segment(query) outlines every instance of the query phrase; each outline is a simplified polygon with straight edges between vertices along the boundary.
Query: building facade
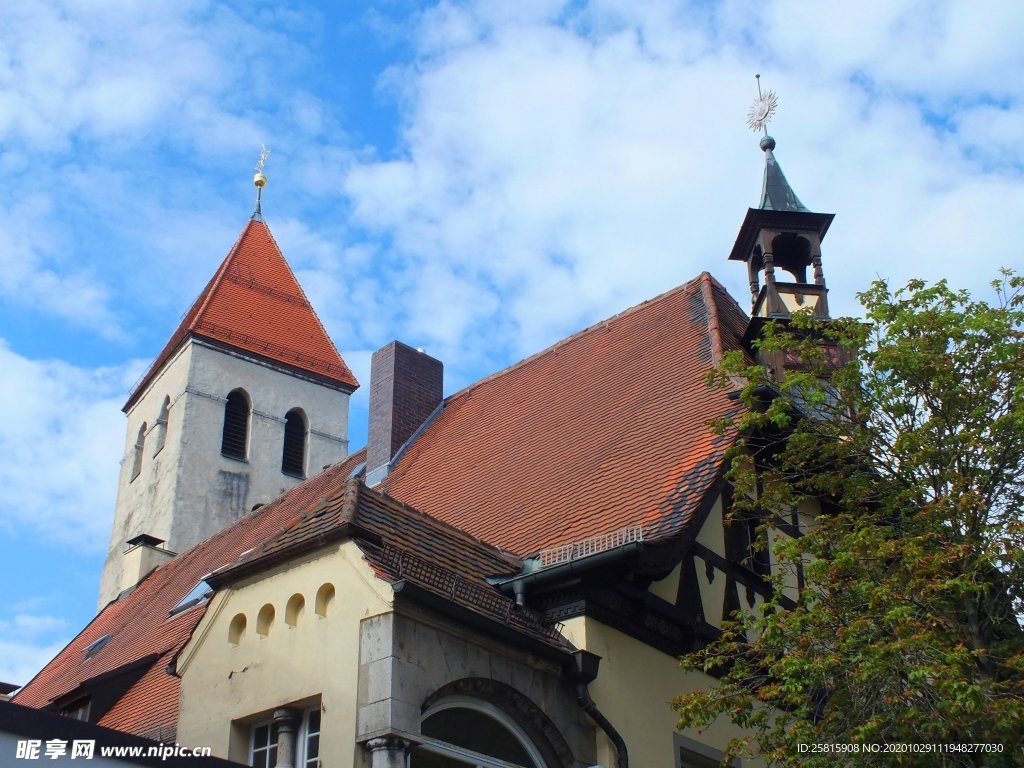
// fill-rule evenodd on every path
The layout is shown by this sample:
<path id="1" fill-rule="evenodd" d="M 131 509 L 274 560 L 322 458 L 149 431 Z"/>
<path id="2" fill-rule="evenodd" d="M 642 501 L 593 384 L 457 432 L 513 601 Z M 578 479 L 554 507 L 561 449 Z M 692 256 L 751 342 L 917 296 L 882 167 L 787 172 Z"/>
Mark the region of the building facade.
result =
<path id="1" fill-rule="evenodd" d="M 760 324 L 808 305 L 822 319 L 829 317 L 819 247 L 832 215 L 811 213 L 797 200 L 774 158 L 774 142 L 765 142 L 765 183 L 759 207 L 749 210 L 730 258 L 748 263 L 753 303 L 752 319 L 707 272 L 445 398 L 441 362 L 395 341 L 373 356 L 368 445 L 347 454 L 346 398 L 356 384 L 309 307 L 286 265 L 266 271 L 280 254 L 262 220 L 253 221 L 128 402 L 128 444 L 100 614 L 16 696 L 18 701 L 151 738 L 213 748 L 213 755 L 256 766 L 562 768 L 714 765 L 737 730 L 730 722 L 680 734 L 669 701 L 681 692 L 716 684 L 707 674 L 680 672 L 676 658 L 717 636 L 722 619 L 735 610 L 756 610 L 771 594 L 772 553 L 759 547 L 748 524 L 727 522 L 731 491 L 723 473 L 736 434 L 714 434 L 707 425 L 742 407 L 731 393 L 706 387 L 707 375 L 731 349 L 755 355 L 749 340 Z M 265 310 L 272 301 L 300 311 L 306 326 L 275 331 Z M 773 536 L 794 535 L 819 511 L 808 506 L 774 521 Z M 789 283 L 776 280 L 776 267 L 792 274 Z"/>

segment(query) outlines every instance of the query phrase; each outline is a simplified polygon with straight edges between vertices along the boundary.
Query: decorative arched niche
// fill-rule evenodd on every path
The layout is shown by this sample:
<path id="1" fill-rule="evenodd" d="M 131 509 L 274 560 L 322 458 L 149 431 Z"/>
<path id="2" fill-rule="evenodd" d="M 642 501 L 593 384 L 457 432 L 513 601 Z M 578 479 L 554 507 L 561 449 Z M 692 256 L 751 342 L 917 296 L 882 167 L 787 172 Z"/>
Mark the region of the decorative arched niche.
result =
<path id="1" fill-rule="evenodd" d="M 228 636 L 229 643 L 235 646 L 239 645 L 243 638 L 246 630 L 247 622 L 245 613 L 238 613 L 232 619 L 229 625 Z"/>
<path id="2" fill-rule="evenodd" d="M 321 585 L 317 592 L 315 602 L 315 611 L 317 615 L 322 618 L 326 618 L 329 614 L 335 598 L 335 588 L 333 584 L 328 582 Z"/>
<path id="3" fill-rule="evenodd" d="M 296 627 L 301 619 L 305 609 L 305 601 L 304 596 L 300 593 L 296 593 L 291 596 L 286 604 L 285 619 L 285 623 L 289 626 Z"/>

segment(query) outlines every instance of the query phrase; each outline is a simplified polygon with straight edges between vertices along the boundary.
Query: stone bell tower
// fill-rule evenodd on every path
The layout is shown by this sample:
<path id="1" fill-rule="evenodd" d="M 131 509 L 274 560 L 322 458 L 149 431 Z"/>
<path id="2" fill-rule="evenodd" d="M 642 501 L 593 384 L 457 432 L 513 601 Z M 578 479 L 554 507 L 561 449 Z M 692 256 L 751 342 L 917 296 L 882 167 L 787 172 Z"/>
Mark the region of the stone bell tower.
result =
<path id="1" fill-rule="evenodd" d="M 348 397 L 359 385 L 323 327 L 262 217 L 259 198 L 266 179 L 262 172 L 263 155 L 254 180 L 258 190 L 256 209 L 233 247 L 132 392 L 123 409 L 127 416 L 126 446 L 121 466 L 113 529 L 101 582 L 99 608 L 136 584 L 153 566 L 199 543 L 322 468 L 348 456 Z"/>

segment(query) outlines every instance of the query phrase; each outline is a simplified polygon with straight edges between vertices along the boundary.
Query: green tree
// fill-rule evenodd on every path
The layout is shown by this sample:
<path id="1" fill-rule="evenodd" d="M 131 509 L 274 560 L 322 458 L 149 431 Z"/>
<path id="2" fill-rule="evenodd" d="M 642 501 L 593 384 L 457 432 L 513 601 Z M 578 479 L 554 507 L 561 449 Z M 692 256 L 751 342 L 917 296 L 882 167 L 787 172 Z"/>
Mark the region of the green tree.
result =
<path id="1" fill-rule="evenodd" d="M 684 668 L 708 671 L 720 679 L 719 687 L 676 698 L 681 727 L 701 727 L 722 716 L 747 727 L 750 738 L 732 743 L 731 754 L 758 753 L 772 765 L 1024 765 L 1024 506 L 1024 278 L 1004 271 L 991 305 L 946 285 L 914 281 L 895 293 L 881 280 L 860 296 L 866 319 L 817 323 L 806 315 L 766 326 L 759 350 L 801 362 L 782 382 L 737 351 L 712 376 L 712 386 L 741 388 L 742 413 L 714 426 L 739 435 L 728 476 L 735 490 L 732 516 L 758 514 L 764 536 L 775 517 L 813 498 L 822 512 L 798 538 L 782 537 L 773 548 L 775 596 L 762 611 L 741 613 L 724 623 L 721 638 L 682 659 Z M 865 750 L 901 744 L 999 744 L 1002 752 L 882 753 Z M 807 752 L 813 744 L 857 745 L 855 754 Z M 804 588 L 787 592 L 795 607 L 784 598 L 786 575 L 800 569 Z"/>

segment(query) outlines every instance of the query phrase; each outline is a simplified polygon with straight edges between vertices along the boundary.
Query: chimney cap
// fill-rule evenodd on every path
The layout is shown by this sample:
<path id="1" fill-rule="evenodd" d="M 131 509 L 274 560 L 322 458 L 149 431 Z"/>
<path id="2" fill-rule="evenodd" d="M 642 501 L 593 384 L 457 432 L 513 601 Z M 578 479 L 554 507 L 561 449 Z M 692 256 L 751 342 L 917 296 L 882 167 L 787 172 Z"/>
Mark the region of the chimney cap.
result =
<path id="1" fill-rule="evenodd" d="M 139 545 L 157 547 L 161 544 L 163 544 L 165 540 L 156 537 L 145 533 L 136 536 L 128 540 L 126 543 L 128 547 Z"/>

